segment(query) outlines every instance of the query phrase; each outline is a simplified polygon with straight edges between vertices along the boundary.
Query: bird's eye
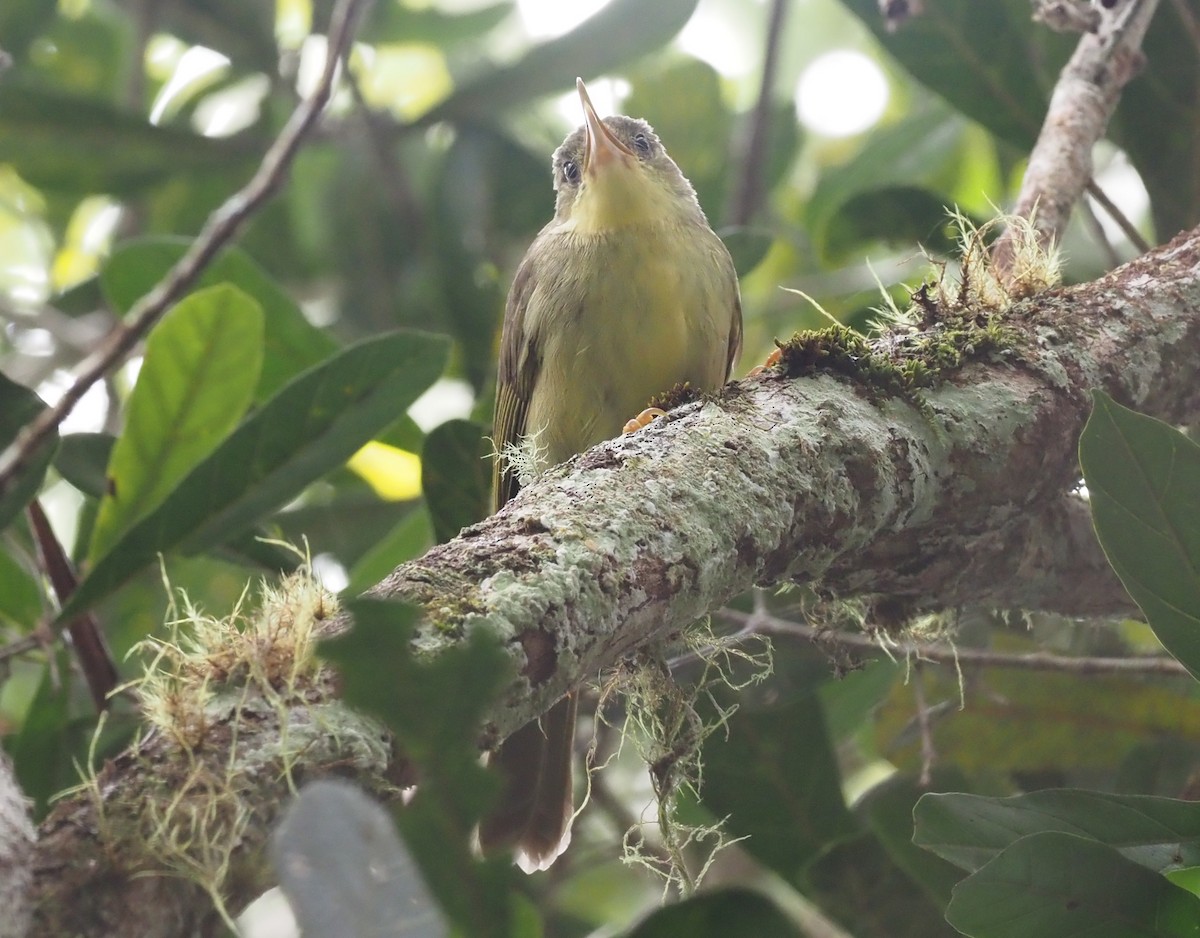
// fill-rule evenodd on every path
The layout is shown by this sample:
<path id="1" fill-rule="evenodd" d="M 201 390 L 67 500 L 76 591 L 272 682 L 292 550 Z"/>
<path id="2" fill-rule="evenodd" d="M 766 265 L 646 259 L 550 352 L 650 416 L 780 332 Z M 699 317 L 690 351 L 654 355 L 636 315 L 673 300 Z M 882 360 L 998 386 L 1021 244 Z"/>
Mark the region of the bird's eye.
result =
<path id="1" fill-rule="evenodd" d="M 569 184 L 574 185 L 579 183 L 581 175 L 578 164 L 572 160 L 565 160 L 562 165 L 562 170 L 564 177 Z"/>
<path id="2" fill-rule="evenodd" d="M 651 148 L 650 142 L 646 134 L 642 132 L 638 132 L 633 138 L 634 145 L 638 152 L 643 156 L 649 155 Z"/>

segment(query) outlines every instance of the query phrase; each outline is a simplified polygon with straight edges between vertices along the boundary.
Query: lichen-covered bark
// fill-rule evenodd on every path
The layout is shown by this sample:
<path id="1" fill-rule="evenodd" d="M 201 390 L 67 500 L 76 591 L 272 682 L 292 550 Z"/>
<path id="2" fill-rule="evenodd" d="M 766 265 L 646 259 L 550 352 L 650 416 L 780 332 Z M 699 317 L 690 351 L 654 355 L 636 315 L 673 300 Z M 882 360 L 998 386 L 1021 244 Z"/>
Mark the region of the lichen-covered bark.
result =
<path id="1" fill-rule="evenodd" d="M 1128 605 L 1066 496 L 1078 481 L 1077 441 L 1089 411 L 1088 389 L 1101 388 L 1130 406 L 1171 420 L 1193 415 L 1200 400 L 1200 235 L 1194 232 L 1092 284 L 1050 291 L 1013 307 L 1008 320 L 1025 338 L 1002 360 L 970 364 L 920 401 L 879 397 L 868 388 L 828 376 L 795 381 L 771 373 L 730 386 L 720 398 L 686 408 L 663 425 L 597 447 L 527 488 L 500 513 L 396 571 L 374 590 L 377 595 L 418 600 L 431 612 L 422 643 L 431 653 L 473 627 L 496 629 L 525 669 L 494 716 L 491 734 L 502 735 L 543 710 L 559 695 L 648 641 L 679 629 L 750 585 L 793 580 L 841 595 L 886 594 L 922 607 L 975 602 L 1050 608 L 1072 613 L 1127 612 Z M 1083 594 L 1075 583 L 1053 583 L 1056 574 L 1090 577 L 1096 588 Z"/>
<path id="2" fill-rule="evenodd" d="M 971 364 L 916 401 L 881 397 L 862 386 L 828 376 L 794 381 L 778 375 L 748 379 L 646 431 L 595 448 L 521 492 L 502 512 L 392 573 L 372 593 L 419 602 L 428 612 L 419 646 L 431 656 L 476 627 L 503 635 L 524 671 L 495 709 L 483 740 L 490 742 L 546 709 L 557 696 L 647 642 L 679 629 L 752 584 L 794 580 L 845 596 L 884 593 L 924 607 L 977 602 L 1091 613 L 1128 610 L 1128 601 L 1104 566 L 1080 503 L 1068 496 L 1077 479 L 1076 444 L 1088 412 L 1087 390 L 1099 386 L 1128 405 L 1168 419 L 1192 418 L 1200 401 L 1200 233 L 1194 232 L 1094 283 L 1045 293 L 1013 309 L 1010 322 L 1028 339 L 1000 361 Z M 211 901 L 192 882 L 169 876 L 135 877 L 156 868 L 124 848 L 114 851 L 101 827 L 121 820 L 121 807 L 148 795 L 180 754 L 161 735 L 102 770 L 99 787 L 107 821 L 100 819 L 90 792 L 62 800 L 42 827 L 34 863 L 35 935 L 204 934 L 218 929 Z M 387 783 L 375 726 L 339 709 L 324 684 L 287 714 L 268 706 L 238 729 L 240 761 L 213 745 L 213 766 L 236 768 L 246 802 L 255 806 L 252 827 L 231 847 L 234 877 L 222 885 L 230 909 L 236 912 L 266 875 L 261 847 L 288 789 L 285 761 L 296 779 L 337 768 L 371 787 Z"/>

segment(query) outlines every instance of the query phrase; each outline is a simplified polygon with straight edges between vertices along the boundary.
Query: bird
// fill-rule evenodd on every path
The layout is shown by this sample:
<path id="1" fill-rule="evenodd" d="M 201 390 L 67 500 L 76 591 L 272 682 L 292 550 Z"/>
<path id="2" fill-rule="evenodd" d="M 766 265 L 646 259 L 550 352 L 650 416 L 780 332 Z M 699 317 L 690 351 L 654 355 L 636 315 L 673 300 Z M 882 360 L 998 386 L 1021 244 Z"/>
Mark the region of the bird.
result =
<path id="1" fill-rule="evenodd" d="M 719 389 L 727 380 L 742 343 L 742 313 L 736 269 L 727 248 L 708 223 L 694 190 L 647 121 L 625 116 L 599 117 L 581 78 L 575 82 L 585 121 L 552 154 L 555 217 L 540 231 L 519 264 L 507 298 L 500 343 L 493 435 L 497 450 L 493 479 L 493 510 L 498 510 L 515 496 L 531 467 L 535 473 L 644 423 L 660 411 L 643 410 L 650 399 L 683 383 L 701 391 Z M 578 696 L 569 692 L 544 715 L 509 736 L 489 760 L 503 777 L 499 803 L 479 825 L 479 843 L 485 855 L 509 848 L 526 873 L 547 868 L 568 847 L 573 816 L 572 763 Z M 625 428 L 630 413 L 640 416 Z"/>

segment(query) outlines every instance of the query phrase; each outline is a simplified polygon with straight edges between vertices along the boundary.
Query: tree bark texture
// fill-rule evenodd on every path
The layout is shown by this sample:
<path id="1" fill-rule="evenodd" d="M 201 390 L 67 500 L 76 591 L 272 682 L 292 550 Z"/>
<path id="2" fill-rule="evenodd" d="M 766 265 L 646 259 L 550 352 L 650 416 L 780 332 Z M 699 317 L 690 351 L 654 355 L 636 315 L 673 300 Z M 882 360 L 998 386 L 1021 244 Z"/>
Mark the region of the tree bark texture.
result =
<path id="1" fill-rule="evenodd" d="M 1078 480 L 1077 441 L 1090 409 L 1088 390 L 1099 387 L 1126 405 L 1174 422 L 1192 418 L 1200 401 L 1200 235 L 1198 229 L 1090 284 L 1051 290 L 1015 305 L 1006 316 L 1022 337 L 1006 355 L 965 366 L 938 388 L 907 398 L 882 396 L 863 384 L 827 375 L 796 380 L 772 372 L 736 383 L 715 398 L 680 409 L 660 425 L 602 445 L 549 472 L 495 515 L 393 572 L 372 594 L 419 603 L 428 613 L 417 647 L 431 656 L 476 628 L 492 629 L 505 640 L 521 672 L 494 708 L 480 741 L 489 745 L 635 649 L 682 629 L 751 585 L 795 581 L 843 597 L 881 593 L 923 609 L 981 603 L 1092 614 L 1127 611 L 1128 599 L 1104 566 L 1079 501 L 1068 498 Z M 133 863 L 111 836 L 124 803 L 162 793 L 164 767 L 180 757 L 161 733 L 102 769 L 95 791 L 63 799 L 42 826 L 34 865 L 35 935 L 174 935 L 212 932 L 217 926 L 210 897 L 179 876 L 154 876 L 144 857 Z M 247 693 L 212 719 L 239 720 L 237 753 L 215 752 L 213 764 L 235 770 L 252 817 L 230 847 L 229 879 L 221 888 L 234 913 L 268 877 L 263 845 L 293 780 L 337 772 L 354 775 L 368 790 L 386 789 L 390 772 L 374 726 L 340 710 L 329 684 L 319 682 L 289 708 L 259 704 Z M 316 728 L 310 743 L 279 755 L 280 740 L 303 732 Z"/>

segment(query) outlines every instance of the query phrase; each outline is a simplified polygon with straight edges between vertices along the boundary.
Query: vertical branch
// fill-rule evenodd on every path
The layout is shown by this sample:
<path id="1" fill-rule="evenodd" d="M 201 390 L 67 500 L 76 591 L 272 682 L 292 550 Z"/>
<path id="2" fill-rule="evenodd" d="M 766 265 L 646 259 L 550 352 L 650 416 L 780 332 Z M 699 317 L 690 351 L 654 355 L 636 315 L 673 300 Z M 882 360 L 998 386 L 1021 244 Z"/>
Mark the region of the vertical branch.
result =
<path id="1" fill-rule="evenodd" d="M 741 172 L 726 212 L 726 223 L 733 225 L 743 225 L 748 223 L 757 211 L 763 196 L 763 178 L 772 105 L 772 95 L 778 63 L 779 47 L 788 0 L 772 0 L 766 35 L 766 44 L 758 96 L 751 117 L 750 131 L 744 138 L 738 154 Z"/>
<path id="2" fill-rule="evenodd" d="M 1013 214 L 1032 219 L 1043 244 L 1059 239 L 1066 227 L 1072 208 L 1092 179 L 1092 146 L 1104 135 L 1125 84 L 1136 74 L 1142 63 L 1141 43 L 1160 0 L 1131 0 L 1119 11 L 1105 15 L 1098 33 L 1084 35 L 1056 83 L 1039 137 L 1032 152 Z M 1012 269 L 1014 244 L 1009 231 L 998 240 L 993 255 L 1000 270 Z"/>

